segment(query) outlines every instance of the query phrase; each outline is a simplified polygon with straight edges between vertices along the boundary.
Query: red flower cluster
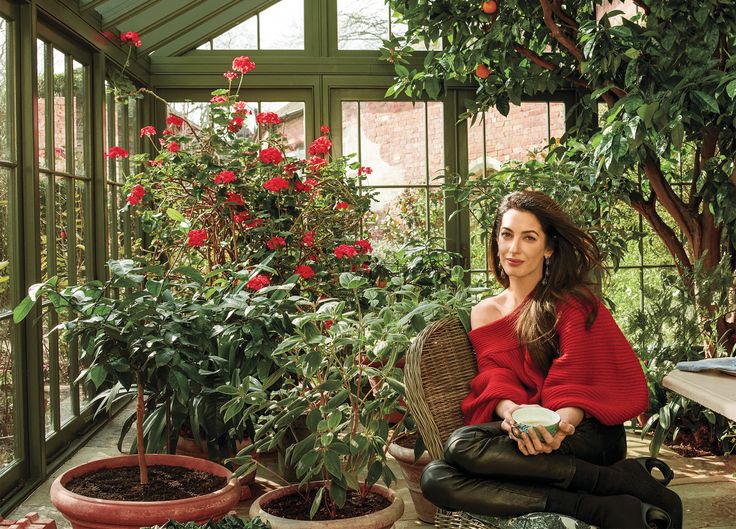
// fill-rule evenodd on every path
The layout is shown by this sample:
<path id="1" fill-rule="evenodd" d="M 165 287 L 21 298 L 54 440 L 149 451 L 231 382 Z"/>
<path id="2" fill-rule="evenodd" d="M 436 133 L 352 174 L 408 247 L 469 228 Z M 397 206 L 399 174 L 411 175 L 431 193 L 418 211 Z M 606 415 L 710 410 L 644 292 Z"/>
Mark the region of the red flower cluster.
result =
<path id="1" fill-rule="evenodd" d="M 302 242 L 305 246 L 309 247 L 313 246 L 314 242 L 314 234 L 315 234 L 314 230 L 305 233 L 302 238 Z"/>
<path id="2" fill-rule="evenodd" d="M 259 159 L 262 163 L 269 164 L 277 164 L 283 162 L 283 155 L 277 148 L 273 147 L 267 147 L 259 152 Z"/>
<path id="3" fill-rule="evenodd" d="M 214 178 L 215 184 L 227 184 L 235 182 L 237 179 L 233 171 L 223 170 L 218 173 Z"/>
<path id="4" fill-rule="evenodd" d="M 330 128 L 326 125 L 321 125 L 320 130 L 321 134 L 325 135 L 330 133 Z"/>
<path id="5" fill-rule="evenodd" d="M 264 183 L 263 186 L 266 189 L 274 193 L 278 193 L 284 190 L 289 190 L 289 182 L 285 179 L 281 177 L 273 177 Z"/>
<path id="6" fill-rule="evenodd" d="M 248 107 L 246 102 L 244 101 L 238 101 L 234 103 L 233 107 L 234 111 L 238 114 L 246 115 L 250 113 L 251 113 L 251 111 Z"/>
<path id="7" fill-rule="evenodd" d="M 372 247 L 369 241 L 365 240 L 356 240 L 355 245 L 358 249 L 360 254 L 367 254 L 372 252 Z"/>
<path id="8" fill-rule="evenodd" d="M 156 131 L 155 127 L 148 125 L 150 126 L 145 126 L 140 129 L 140 137 L 147 136 L 152 136 L 156 135 Z"/>
<path id="9" fill-rule="evenodd" d="M 141 202 L 145 194 L 145 190 L 143 186 L 139 184 L 136 184 L 131 191 L 127 198 L 127 203 L 132 206 L 137 204 Z"/>
<path id="10" fill-rule="evenodd" d="M 349 209 L 350 206 L 349 205 L 346 201 L 338 201 L 335 206 L 335 209 L 338 210 Z"/>
<path id="11" fill-rule="evenodd" d="M 181 148 L 179 144 L 175 141 L 171 141 L 167 146 L 167 150 L 170 152 L 175 154 L 175 153 L 179 152 Z"/>
<path id="12" fill-rule="evenodd" d="M 345 244 L 341 244 L 334 249 L 334 254 L 337 259 L 350 258 L 355 257 L 358 253 L 355 247 Z"/>
<path id="13" fill-rule="evenodd" d="M 257 218 L 244 225 L 244 229 L 249 229 L 256 228 L 263 224 L 264 220 L 260 218 Z"/>
<path id="14" fill-rule="evenodd" d="M 105 155 L 106 158 L 111 158 L 115 159 L 121 157 L 126 159 L 129 155 L 128 151 L 118 146 L 111 146 L 108 151 Z"/>
<path id="15" fill-rule="evenodd" d="M 206 229 L 197 229 L 188 231 L 188 238 L 187 242 L 188 246 L 193 247 L 198 247 L 203 245 L 207 241 L 208 235 Z"/>
<path id="16" fill-rule="evenodd" d="M 324 327 L 326 331 L 330 331 L 328 330 L 333 326 L 334 322 L 331 320 L 326 320 L 324 323 Z"/>
<path id="17" fill-rule="evenodd" d="M 311 192 L 313 188 L 319 183 L 315 178 L 308 178 L 303 182 L 298 180 L 295 184 L 295 192 L 303 192 L 307 193 Z"/>
<path id="18" fill-rule="evenodd" d="M 286 247 L 286 242 L 284 238 L 279 236 L 274 236 L 266 242 L 267 248 L 272 251 L 277 250 L 275 249 Z"/>
<path id="19" fill-rule="evenodd" d="M 310 171 L 315 172 L 319 171 L 323 166 L 327 165 L 327 161 L 319 156 L 314 156 L 308 160 L 308 167 Z"/>
<path id="20" fill-rule="evenodd" d="M 236 133 L 240 131 L 243 125 L 243 116 L 239 115 L 235 115 L 229 122 L 227 127 L 230 132 Z"/>
<path id="21" fill-rule="evenodd" d="M 122 43 L 127 43 L 137 46 L 135 47 L 140 47 L 142 43 L 139 36 L 138 32 L 125 32 L 120 34 L 120 39 Z"/>
<path id="22" fill-rule="evenodd" d="M 256 115 L 256 121 L 261 124 L 271 124 L 275 125 L 281 123 L 281 118 L 276 113 L 272 112 L 262 112 Z"/>
<path id="23" fill-rule="evenodd" d="M 244 202 L 242 197 L 237 193 L 233 192 L 229 192 L 227 195 L 227 199 L 226 201 L 231 204 L 234 204 L 240 206 L 244 206 Z"/>
<path id="24" fill-rule="evenodd" d="M 320 136 L 313 141 L 310 145 L 307 152 L 310 156 L 321 155 L 327 155 L 332 146 L 332 144 L 327 136 Z"/>
<path id="25" fill-rule="evenodd" d="M 213 104 L 223 103 L 227 101 L 227 100 L 224 96 L 220 95 L 218 95 L 211 98 L 210 103 Z"/>
<path id="26" fill-rule="evenodd" d="M 309 279 L 315 275 L 315 273 L 311 266 L 307 265 L 297 265 L 294 272 L 300 276 L 304 279 Z"/>
<path id="27" fill-rule="evenodd" d="M 373 174 L 372 173 L 372 169 L 369 167 L 360 166 L 358 170 L 358 176 L 367 175 Z"/>
<path id="28" fill-rule="evenodd" d="M 264 274 L 257 274 L 256 276 L 249 280 L 246 284 L 247 287 L 253 290 L 257 291 L 270 284 L 270 280 L 268 276 Z"/>
<path id="29" fill-rule="evenodd" d="M 222 75 L 230 81 L 232 81 L 238 77 L 239 77 L 239 74 L 235 72 L 229 70 Z"/>
<path id="30" fill-rule="evenodd" d="M 233 216 L 233 220 L 237 223 L 241 223 L 245 222 L 249 217 L 250 219 L 250 214 L 246 211 L 242 211 L 240 212 L 239 212 Z"/>
<path id="31" fill-rule="evenodd" d="M 169 125 L 176 127 L 181 127 L 184 121 L 181 117 L 174 115 L 169 115 L 166 119 L 166 124 Z"/>
<path id="32" fill-rule="evenodd" d="M 239 73 L 243 74 L 247 73 L 255 68 L 255 64 L 246 56 L 240 56 L 233 59 L 232 66 L 232 70 Z"/>

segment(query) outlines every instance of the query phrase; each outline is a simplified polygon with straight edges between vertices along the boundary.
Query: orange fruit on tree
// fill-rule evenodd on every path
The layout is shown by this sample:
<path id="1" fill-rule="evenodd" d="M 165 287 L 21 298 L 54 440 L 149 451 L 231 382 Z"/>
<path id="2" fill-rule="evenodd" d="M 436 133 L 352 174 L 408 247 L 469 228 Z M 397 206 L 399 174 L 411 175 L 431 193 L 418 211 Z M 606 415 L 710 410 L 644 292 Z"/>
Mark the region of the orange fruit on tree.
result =
<path id="1" fill-rule="evenodd" d="M 496 13 L 497 9 L 497 2 L 493 0 L 483 1 L 482 8 L 483 12 L 487 14 L 492 14 Z"/>
<path id="2" fill-rule="evenodd" d="M 487 66 L 483 64 L 479 64 L 476 68 L 475 73 L 478 78 L 482 79 L 486 79 L 490 75 L 490 71 Z"/>

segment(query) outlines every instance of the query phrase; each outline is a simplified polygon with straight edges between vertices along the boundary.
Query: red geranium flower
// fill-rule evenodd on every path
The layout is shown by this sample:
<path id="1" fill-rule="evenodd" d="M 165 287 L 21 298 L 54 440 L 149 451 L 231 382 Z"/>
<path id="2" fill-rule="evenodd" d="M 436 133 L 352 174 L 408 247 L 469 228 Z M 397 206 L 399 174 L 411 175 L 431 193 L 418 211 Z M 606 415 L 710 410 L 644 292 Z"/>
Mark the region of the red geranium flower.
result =
<path id="1" fill-rule="evenodd" d="M 142 43 L 137 32 L 125 32 L 120 34 L 120 39 L 122 43 L 127 43 L 137 46 L 135 47 L 140 47 Z"/>
<path id="2" fill-rule="evenodd" d="M 298 167 L 297 163 L 293 162 L 289 163 L 284 166 L 284 171 L 291 174 L 297 172 L 298 168 Z"/>
<path id="3" fill-rule="evenodd" d="M 115 159 L 119 157 L 127 158 L 129 155 L 128 151 L 118 146 L 111 146 L 108 151 L 105 155 L 106 158 L 111 158 Z"/>
<path id="4" fill-rule="evenodd" d="M 226 201 L 231 204 L 240 205 L 238 206 L 243 206 L 244 204 L 243 198 L 237 193 L 233 192 L 229 192 L 227 195 L 227 199 Z"/>
<path id="5" fill-rule="evenodd" d="M 167 150 L 172 153 L 176 153 L 180 151 L 181 147 L 177 142 L 173 141 L 171 141 L 167 146 Z"/>
<path id="6" fill-rule="evenodd" d="M 155 127 L 148 125 L 150 126 L 145 126 L 140 129 L 140 137 L 147 136 L 151 136 L 156 135 L 156 131 Z"/>
<path id="7" fill-rule="evenodd" d="M 239 77 L 239 74 L 235 72 L 229 70 L 222 75 L 230 81 L 232 81 L 238 77 Z"/>
<path id="8" fill-rule="evenodd" d="M 281 177 L 274 177 L 269 180 L 263 184 L 264 188 L 274 193 L 278 193 L 283 190 L 289 190 L 289 182 L 285 179 Z"/>
<path id="9" fill-rule="evenodd" d="M 249 229 L 256 228 L 263 224 L 264 220 L 260 218 L 257 218 L 244 225 L 244 229 Z"/>
<path id="10" fill-rule="evenodd" d="M 286 246 L 286 242 L 284 238 L 279 236 L 274 236 L 265 243 L 268 249 L 273 251 L 278 248 L 282 248 Z"/>
<path id="11" fill-rule="evenodd" d="M 233 171 L 224 170 L 215 175 L 214 180 L 215 184 L 227 184 L 235 182 L 237 179 Z"/>
<path id="12" fill-rule="evenodd" d="M 249 280 L 246 284 L 247 287 L 253 290 L 257 291 L 264 287 L 269 285 L 270 281 L 269 277 L 263 274 L 257 274 L 256 276 Z"/>
<path id="13" fill-rule="evenodd" d="M 250 218 L 250 214 L 246 211 L 243 211 L 239 212 L 233 216 L 233 220 L 237 223 L 242 223 L 249 218 Z"/>
<path id="14" fill-rule="evenodd" d="M 235 115 L 229 122 L 227 127 L 230 132 L 236 133 L 240 131 L 243 125 L 243 116 Z"/>
<path id="15" fill-rule="evenodd" d="M 312 230 L 305 233 L 302 238 L 302 242 L 305 246 L 309 247 L 313 246 L 314 242 L 314 234 L 315 234 L 314 230 Z"/>
<path id="16" fill-rule="evenodd" d="M 345 201 L 338 201 L 335 206 L 335 209 L 338 210 L 348 209 L 350 207 L 348 203 Z"/>
<path id="17" fill-rule="evenodd" d="M 255 68 L 255 64 L 246 56 L 241 56 L 233 59 L 232 66 L 232 70 L 233 70 L 242 74 L 246 74 L 247 73 Z"/>
<path id="18" fill-rule="evenodd" d="M 213 104 L 223 103 L 227 101 L 227 100 L 224 96 L 220 95 L 218 95 L 211 98 L 210 103 Z"/>
<path id="19" fill-rule="evenodd" d="M 135 205 L 141 202 L 145 194 L 145 188 L 140 184 L 136 184 L 131 191 L 127 198 L 128 205 Z"/>
<path id="20" fill-rule="evenodd" d="M 329 329 L 333 326 L 334 322 L 331 320 L 327 320 L 324 322 L 324 326 L 325 330 L 329 331 Z"/>
<path id="21" fill-rule="evenodd" d="M 302 277 L 304 279 L 309 279 L 315 275 L 315 273 L 311 266 L 307 265 L 298 265 L 295 269 L 295 273 Z"/>
<path id="22" fill-rule="evenodd" d="M 360 166 L 358 170 L 358 176 L 367 175 L 372 174 L 372 169 L 369 167 Z"/>
<path id="23" fill-rule="evenodd" d="M 206 242 L 208 237 L 206 229 L 196 229 L 188 231 L 188 239 L 187 244 L 191 247 L 197 247 L 201 246 Z"/>
<path id="24" fill-rule="evenodd" d="M 171 115 L 167 116 L 166 121 L 167 125 L 170 125 L 176 127 L 181 127 L 184 121 L 181 117 L 174 115 Z"/>
<path id="25" fill-rule="evenodd" d="M 358 247 L 359 253 L 363 254 L 367 254 L 372 252 L 372 247 L 369 241 L 365 240 L 356 240 L 354 246 Z"/>
<path id="26" fill-rule="evenodd" d="M 326 160 L 318 156 L 314 156 L 308 160 L 308 166 L 310 171 L 315 172 L 319 171 L 323 167 L 327 164 Z"/>
<path id="27" fill-rule="evenodd" d="M 321 125 L 320 130 L 321 134 L 325 135 L 330 133 L 330 128 L 326 125 Z"/>
<path id="28" fill-rule="evenodd" d="M 269 164 L 277 164 L 283 161 L 283 155 L 277 148 L 273 147 L 269 147 L 264 149 L 259 152 L 259 159 L 262 163 Z"/>
<path id="29" fill-rule="evenodd" d="M 242 101 L 238 101 L 234 103 L 233 108 L 236 113 L 245 115 L 251 112 L 251 111 L 248 107 L 246 102 Z"/>
<path id="30" fill-rule="evenodd" d="M 339 259 L 356 257 L 357 253 L 356 247 L 344 244 L 341 244 L 334 249 L 334 253 L 335 257 Z"/>
<path id="31" fill-rule="evenodd" d="M 327 155 L 332 146 L 332 144 L 327 136 L 321 136 L 312 142 L 307 151 L 310 156 L 321 155 Z"/>
<path id="32" fill-rule="evenodd" d="M 256 115 L 256 121 L 261 124 L 281 124 L 281 118 L 276 113 L 272 112 L 262 112 Z"/>

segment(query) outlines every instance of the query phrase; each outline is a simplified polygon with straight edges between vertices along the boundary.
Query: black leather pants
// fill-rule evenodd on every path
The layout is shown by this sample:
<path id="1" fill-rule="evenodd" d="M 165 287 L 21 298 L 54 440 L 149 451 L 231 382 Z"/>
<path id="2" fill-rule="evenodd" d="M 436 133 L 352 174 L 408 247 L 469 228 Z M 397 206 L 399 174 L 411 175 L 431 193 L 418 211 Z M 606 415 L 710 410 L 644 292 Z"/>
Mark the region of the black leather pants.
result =
<path id="1" fill-rule="evenodd" d="M 574 473 L 576 457 L 600 465 L 610 465 L 624 458 L 626 454 L 625 432 L 622 425 L 606 426 L 594 419 L 586 419 L 578 425 L 574 434 L 564 439 L 559 449 L 550 454 L 526 456 L 519 451 L 516 443 L 502 430 L 499 422 L 463 427 L 455 431 L 445 444 L 444 459 L 430 462 L 421 476 L 421 488 L 424 496 L 436 505 L 451 510 L 464 510 L 472 513 L 496 516 L 512 516 L 546 510 L 548 491 L 550 487 L 567 488 Z"/>

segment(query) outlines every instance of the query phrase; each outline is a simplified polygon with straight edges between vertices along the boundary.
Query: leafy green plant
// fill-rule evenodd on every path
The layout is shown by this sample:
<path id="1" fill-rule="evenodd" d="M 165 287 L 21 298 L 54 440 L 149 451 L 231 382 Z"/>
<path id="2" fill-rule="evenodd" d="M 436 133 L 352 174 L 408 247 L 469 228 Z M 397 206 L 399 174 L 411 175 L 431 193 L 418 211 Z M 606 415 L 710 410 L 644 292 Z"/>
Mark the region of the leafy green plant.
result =
<path id="1" fill-rule="evenodd" d="M 234 516 L 227 516 L 218 521 L 209 521 L 203 524 L 199 524 L 195 522 L 191 522 L 183 523 L 169 520 L 165 525 L 151 527 L 142 529 L 270 529 L 271 525 L 257 517 L 251 520 L 245 521 L 238 517 Z"/>
<path id="2" fill-rule="evenodd" d="M 471 302 L 469 292 L 462 286 L 463 268 L 456 267 L 452 274 L 454 288 L 438 289 L 428 299 L 421 296 L 421 288 L 404 282 L 401 277 L 393 277 L 384 288 L 371 286 L 366 278 L 350 273 L 340 274 L 340 285 L 344 292 L 340 299 L 325 299 L 305 309 L 294 318 L 294 335 L 286 338 L 273 353 L 281 369 L 260 388 L 245 383 L 239 387 L 224 386 L 219 389 L 233 398 L 225 405 L 226 415 L 268 413 L 257 426 L 253 447 L 244 448 L 235 460 L 243 465 L 235 474 L 247 473 L 257 464 L 248 453 L 250 449 L 265 450 L 275 447 L 295 423 L 305 416 L 308 435 L 287 450 L 287 459 L 296 464 L 296 472 L 303 486 L 314 480 L 324 480 L 311 506 L 312 517 L 323 502 L 333 517 L 345 503 L 349 489 L 365 494 L 381 478 L 388 486 L 395 478 L 386 461 L 387 447 L 394 435 L 403 428 L 400 422 L 390 434 L 387 416 L 399 407 L 404 391 L 401 371 L 397 366 L 414 336 L 432 320 L 454 311 L 468 321 Z M 289 381 L 268 395 L 262 390 L 281 378 L 285 373 Z"/>

